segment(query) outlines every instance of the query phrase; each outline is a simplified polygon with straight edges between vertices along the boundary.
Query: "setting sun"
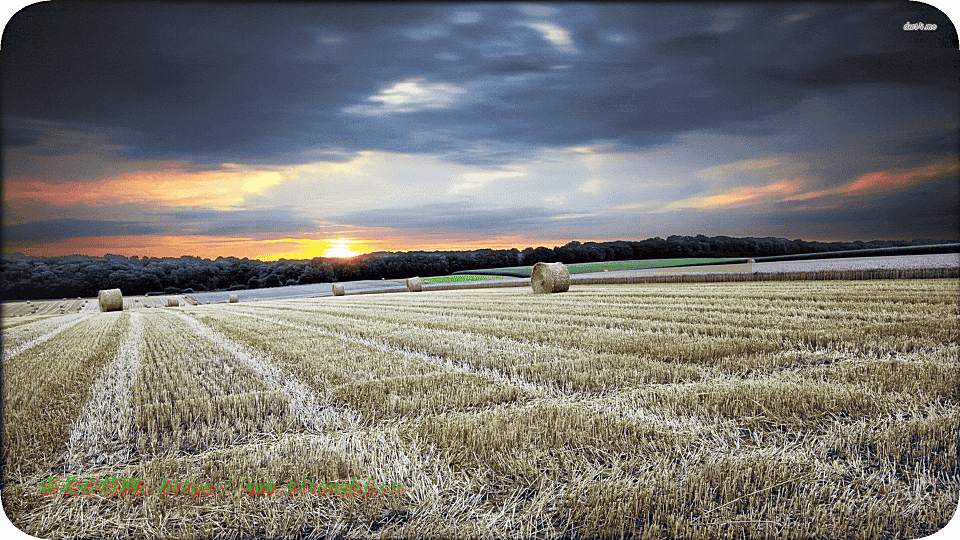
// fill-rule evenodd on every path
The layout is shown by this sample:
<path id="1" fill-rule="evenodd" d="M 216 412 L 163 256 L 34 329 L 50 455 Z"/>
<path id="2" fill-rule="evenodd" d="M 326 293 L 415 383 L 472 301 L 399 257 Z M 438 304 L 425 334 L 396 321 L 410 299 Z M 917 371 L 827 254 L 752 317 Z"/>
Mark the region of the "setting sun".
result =
<path id="1" fill-rule="evenodd" d="M 327 249 L 323 251 L 323 257 L 330 258 L 350 258 L 359 254 L 353 251 L 349 246 L 354 242 L 347 240 L 337 239 L 332 242 Z"/>

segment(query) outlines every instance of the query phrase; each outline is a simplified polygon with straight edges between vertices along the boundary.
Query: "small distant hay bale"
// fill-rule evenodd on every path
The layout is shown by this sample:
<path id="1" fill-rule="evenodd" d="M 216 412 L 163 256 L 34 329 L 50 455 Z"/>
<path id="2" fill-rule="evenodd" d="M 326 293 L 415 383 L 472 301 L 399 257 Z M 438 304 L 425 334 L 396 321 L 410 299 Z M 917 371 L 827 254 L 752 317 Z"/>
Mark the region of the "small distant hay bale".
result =
<path id="1" fill-rule="evenodd" d="M 336 283 L 332 284 L 332 294 L 335 296 L 344 296 L 345 292 L 344 285 L 339 283 Z"/>
<path id="2" fill-rule="evenodd" d="M 177 307 L 181 304 L 180 303 L 179 299 L 170 297 L 171 298 L 167 298 L 167 307 Z"/>
<path id="3" fill-rule="evenodd" d="M 108 290 L 100 290 L 98 293 L 98 301 L 101 312 L 118 311 L 123 311 L 123 297 L 120 289 L 110 289 Z"/>
<path id="4" fill-rule="evenodd" d="M 565 292 L 569 290 L 570 282 L 570 275 L 566 266 L 561 263 L 543 263 L 541 262 L 534 265 L 531 275 L 531 285 L 535 294 Z"/>
<path id="5" fill-rule="evenodd" d="M 239 301 L 239 296 L 236 294 L 231 294 L 229 297 L 228 302 L 231 303 L 238 303 Z"/>
<path id="6" fill-rule="evenodd" d="M 407 278 L 406 282 L 407 288 L 409 292 L 422 292 L 422 285 L 423 283 L 421 278 L 417 277 Z"/>

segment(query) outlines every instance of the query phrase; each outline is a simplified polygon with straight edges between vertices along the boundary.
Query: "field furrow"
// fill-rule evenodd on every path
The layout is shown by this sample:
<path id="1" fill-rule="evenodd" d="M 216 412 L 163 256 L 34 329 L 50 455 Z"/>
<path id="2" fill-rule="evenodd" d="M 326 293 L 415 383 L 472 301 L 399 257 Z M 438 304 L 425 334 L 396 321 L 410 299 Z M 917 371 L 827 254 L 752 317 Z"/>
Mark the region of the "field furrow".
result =
<path id="1" fill-rule="evenodd" d="M 478 371 L 526 388 L 532 388 L 536 394 L 549 395 L 576 392 L 594 392 L 632 384 L 673 382 L 701 379 L 717 373 L 708 366 L 667 361 L 654 357 L 632 354 L 596 354 L 581 350 L 527 342 L 463 331 L 446 330 L 416 331 L 415 322 L 392 322 L 402 318 L 397 314 L 390 320 L 359 320 L 309 311 L 262 306 L 255 312 L 235 307 L 234 312 L 251 314 L 271 312 L 276 320 L 319 331 L 335 328 L 338 335 L 403 351 L 422 354 L 434 359 L 442 358 L 445 366 L 450 362 L 472 371 Z M 584 372 L 592 375 L 584 378 Z"/>
<path id="2" fill-rule="evenodd" d="M 321 396 L 309 388 L 294 375 L 279 369 L 268 359 L 231 341 L 188 316 L 179 313 L 175 314 L 192 327 L 194 331 L 210 340 L 229 352 L 246 366 L 262 378 L 268 388 L 280 388 L 289 398 L 289 405 L 300 426 L 310 432 L 320 433 L 333 429 L 342 429 L 356 423 L 350 411 L 338 410 L 322 400 Z"/>
<path id="3" fill-rule="evenodd" d="M 119 463 L 132 459 L 135 449 L 135 440 L 132 434 L 133 411 L 131 393 L 141 362 L 140 350 L 143 332 L 143 317 L 132 313 L 129 317 L 129 325 L 126 333 L 121 340 L 115 357 L 112 363 L 105 365 L 95 382 L 82 414 L 75 424 L 68 440 L 66 461 L 73 470 L 103 463 Z"/>
<path id="4" fill-rule="evenodd" d="M 91 389 L 96 376 L 115 358 L 121 337 L 125 334 L 129 316 L 121 313 L 104 313 L 96 316 L 73 319 L 45 335 L 46 339 L 24 348 L 19 355 L 5 357 L 3 361 L 3 449 L 8 469 L 27 471 L 52 467 L 62 461 L 74 423 L 86 402 L 93 397 Z"/>
<path id="5" fill-rule="evenodd" d="M 138 453 L 198 452 L 212 445 L 230 444 L 255 438 L 262 433 L 296 431 L 331 424 L 338 428 L 349 422 L 349 415 L 333 409 L 325 410 L 319 398 L 299 388 L 295 379 L 270 370 L 265 360 L 210 332 L 183 314 L 159 311 L 147 315 L 140 375 L 133 389 L 135 429 Z M 304 407 L 309 408 L 309 414 L 302 413 Z"/>
<path id="6" fill-rule="evenodd" d="M 903 315 L 902 306 L 892 304 L 878 310 L 864 309 L 859 312 L 878 313 L 874 320 L 866 321 L 845 317 L 843 312 L 831 313 L 829 317 L 808 315 L 801 312 L 788 316 L 782 313 L 734 315 L 701 322 L 697 310 L 685 312 L 683 319 L 661 321 L 655 313 L 646 318 L 618 318 L 615 313 L 582 317 L 568 312 L 581 310 L 568 304 L 555 313 L 550 310 L 555 300 L 539 300 L 533 294 L 515 294 L 519 301 L 544 302 L 539 307 L 535 304 L 521 315 L 497 314 L 474 316 L 452 306 L 436 314 L 418 312 L 420 302 L 413 302 L 412 309 L 399 312 L 390 307 L 369 307 L 360 300 L 350 299 L 335 303 L 328 300 L 299 303 L 295 309 L 314 311 L 321 314 L 370 322 L 397 320 L 425 331 L 462 331 L 538 344 L 580 349 L 593 353 L 613 353 L 632 354 L 695 362 L 720 356 L 768 353 L 787 347 L 842 347 L 850 351 L 882 353 L 893 351 L 907 352 L 919 346 L 920 337 L 943 341 L 956 341 L 960 326 L 957 317 L 936 317 L 931 313 L 942 313 L 947 305 L 956 310 L 955 304 L 940 304 L 939 311 L 930 311 L 923 316 Z M 670 312 L 676 307 L 666 302 L 652 311 Z M 457 293 L 437 292 L 428 296 L 450 296 L 455 299 Z"/>
<path id="7" fill-rule="evenodd" d="M 29 349 L 50 339 L 88 317 L 80 315 L 72 315 L 72 316 L 44 319 L 29 325 L 15 327 L 9 330 L 3 329 L 3 359 L 8 360 L 14 358 L 24 351 Z"/>
<path id="8" fill-rule="evenodd" d="M 310 366 L 311 347 L 318 339 L 331 340 L 342 348 L 353 347 L 354 355 L 338 356 L 338 362 L 348 359 L 356 361 L 359 354 L 376 358 L 392 358 L 389 374 L 377 374 L 359 370 L 328 374 L 323 380 L 329 384 L 325 387 L 331 398 L 344 402 L 364 412 L 365 423 L 399 415 L 420 414 L 437 408 L 441 410 L 477 407 L 556 393 L 553 389 L 536 386 L 526 381 L 511 379 L 491 370 L 479 370 L 453 363 L 449 359 L 403 350 L 375 340 L 360 338 L 246 312 L 235 310 L 231 313 L 284 328 L 284 345 L 288 355 L 293 351 L 304 351 L 305 356 L 292 358 L 297 365 Z M 242 322 L 238 325 L 234 316 L 231 329 L 239 335 L 250 335 Z M 362 368 L 363 362 L 355 362 Z"/>

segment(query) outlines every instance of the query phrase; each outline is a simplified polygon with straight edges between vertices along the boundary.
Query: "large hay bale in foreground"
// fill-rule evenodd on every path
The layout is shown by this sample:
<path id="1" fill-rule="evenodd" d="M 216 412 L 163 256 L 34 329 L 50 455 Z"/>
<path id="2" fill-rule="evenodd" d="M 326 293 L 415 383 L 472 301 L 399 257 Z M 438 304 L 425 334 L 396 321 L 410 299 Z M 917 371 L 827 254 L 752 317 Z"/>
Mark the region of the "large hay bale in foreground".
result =
<path id="1" fill-rule="evenodd" d="M 335 296 L 344 296 L 345 294 L 344 285 L 339 283 L 334 283 L 332 286 L 332 294 Z"/>
<path id="2" fill-rule="evenodd" d="M 178 307 L 180 304 L 179 299 L 171 297 L 167 299 L 167 307 Z"/>
<path id="3" fill-rule="evenodd" d="M 229 303 L 238 303 L 239 299 L 239 296 L 236 294 L 231 294 L 229 297 Z"/>
<path id="4" fill-rule="evenodd" d="M 98 301 L 101 312 L 116 311 L 123 311 L 123 297 L 120 289 L 110 289 L 108 290 L 100 290 L 98 293 Z"/>
<path id="5" fill-rule="evenodd" d="M 417 277 L 407 278 L 406 282 L 407 288 L 409 292 L 422 292 L 422 288 L 423 282 L 421 278 Z"/>
<path id="6" fill-rule="evenodd" d="M 534 265 L 531 275 L 531 285 L 535 294 L 565 292 L 569 290 L 570 282 L 570 275 L 566 266 L 561 263 L 545 263 L 541 262 Z"/>

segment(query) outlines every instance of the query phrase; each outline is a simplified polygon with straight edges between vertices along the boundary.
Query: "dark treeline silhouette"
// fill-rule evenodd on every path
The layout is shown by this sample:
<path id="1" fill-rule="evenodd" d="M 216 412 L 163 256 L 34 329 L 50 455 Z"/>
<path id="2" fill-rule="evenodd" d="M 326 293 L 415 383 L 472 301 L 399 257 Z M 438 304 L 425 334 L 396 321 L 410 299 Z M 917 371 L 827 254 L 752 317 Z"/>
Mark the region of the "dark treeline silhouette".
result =
<path id="1" fill-rule="evenodd" d="M 502 250 L 411 252 L 379 252 L 348 259 L 281 260 L 274 262 L 220 257 L 215 260 L 186 256 L 178 258 L 127 257 L 115 255 L 100 257 L 73 256 L 50 258 L 38 258 L 5 254 L 0 262 L 0 300 L 41 299 L 96 296 L 100 289 L 118 288 L 128 295 L 189 293 L 194 291 L 233 290 L 368 279 L 396 279 L 418 275 L 423 277 L 449 274 L 455 271 L 532 265 L 538 262 L 556 262 L 571 263 L 694 257 L 756 257 L 948 243 L 958 240 L 920 239 L 911 241 L 887 240 L 824 243 L 776 238 L 733 238 L 725 236 L 709 237 L 700 235 L 648 239 L 640 241 L 580 242 L 574 241 L 552 249 L 544 247 Z"/>

